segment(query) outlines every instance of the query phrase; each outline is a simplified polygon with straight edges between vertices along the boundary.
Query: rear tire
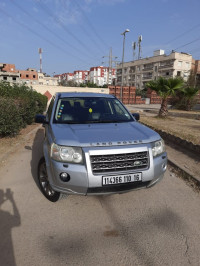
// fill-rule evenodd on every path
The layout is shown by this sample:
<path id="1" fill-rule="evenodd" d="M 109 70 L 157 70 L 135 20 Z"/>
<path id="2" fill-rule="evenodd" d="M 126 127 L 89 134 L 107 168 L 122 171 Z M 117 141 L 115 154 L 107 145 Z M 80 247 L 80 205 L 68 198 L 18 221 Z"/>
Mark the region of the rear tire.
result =
<path id="1" fill-rule="evenodd" d="M 46 163 L 44 157 L 40 159 L 38 166 L 38 181 L 41 191 L 43 194 L 49 201 L 54 202 L 58 201 L 60 197 L 60 193 L 52 189 L 51 185 L 50 185 L 46 168 Z"/>

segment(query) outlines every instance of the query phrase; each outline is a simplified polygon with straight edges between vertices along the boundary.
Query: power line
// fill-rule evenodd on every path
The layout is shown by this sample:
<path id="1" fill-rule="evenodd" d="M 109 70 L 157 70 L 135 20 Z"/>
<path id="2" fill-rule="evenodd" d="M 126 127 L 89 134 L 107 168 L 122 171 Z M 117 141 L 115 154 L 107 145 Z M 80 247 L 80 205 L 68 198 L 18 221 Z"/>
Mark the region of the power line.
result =
<path id="1" fill-rule="evenodd" d="M 103 51 L 100 46 L 98 42 L 93 38 L 92 37 L 84 27 L 80 24 L 79 25 L 79 26 L 81 29 L 90 39 L 95 45 L 102 54 Z M 74 1 L 79 9 L 82 13 L 85 17 L 85 15 L 83 13 L 83 11 L 79 4 L 75 1 Z M 66 2 L 63 3 L 63 1 L 61 1 L 61 5 L 65 8 L 66 8 Z"/>
<path id="2" fill-rule="evenodd" d="M 174 41 L 185 35 L 195 29 L 199 27 L 200 25 L 200 23 L 194 26 L 188 30 L 182 33 L 171 40 L 169 41 L 165 44 L 163 46 L 169 45 L 170 44 Z M 182 48 L 196 41 L 197 40 L 193 41 L 192 42 L 179 47 L 175 49 L 172 50 L 178 50 L 176 49 Z M 169 49 L 167 50 L 166 51 L 166 52 L 170 52 L 171 50 Z M 160 48 L 159 46 L 158 50 Z"/>
<path id="3" fill-rule="evenodd" d="M 175 52 L 176 50 L 182 48 L 191 44 L 195 42 L 200 40 L 200 38 L 198 38 L 188 43 L 178 47 L 179 48 L 174 49 Z"/>
<path id="4" fill-rule="evenodd" d="M 200 26 L 200 23 L 194 26 L 188 30 L 179 35 L 164 45 L 167 45 L 181 37 L 185 35 L 190 32 L 196 28 Z"/>
<path id="5" fill-rule="evenodd" d="M 62 51 L 63 52 L 68 55 L 70 55 L 77 58 L 79 60 L 84 62 L 86 61 L 80 58 L 75 55 L 70 54 L 67 52 L 61 47 L 56 44 L 55 44 L 50 40 L 41 35 L 35 31 L 25 24 L 16 20 L 16 19 L 11 16 L 6 12 L 2 9 L 0 7 L 0 12 L 4 14 L 6 16 L 10 18 L 14 21 L 15 21 L 15 23 L 26 29 L 30 32 L 32 33 L 41 39 L 46 41 L 46 42 L 50 44 L 55 48 Z"/>
<path id="6" fill-rule="evenodd" d="M 108 46 L 105 42 L 97 32 L 95 28 L 94 28 L 92 23 L 91 23 L 83 9 L 78 3 L 76 0 L 74 0 L 74 1 L 78 7 L 81 11 L 86 20 L 86 22 L 89 26 L 96 36 L 103 44 L 106 48 L 107 50 Z"/>
<path id="7" fill-rule="evenodd" d="M 28 12 L 20 5 L 13 0 L 10 0 L 18 9 L 24 13 L 29 17 L 30 17 L 46 30 L 55 36 L 60 40 L 70 47 L 74 50 L 79 51 L 83 54 L 85 54 L 87 57 L 88 55 L 77 48 L 73 45 L 68 42 L 64 39 L 49 28 L 44 24 L 42 23 Z M 78 58 L 77 55 L 76 57 Z M 73 54 L 72 56 L 74 56 Z"/>
<path id="8" fill-rule="evenodd" d="M 24 9 L 18 4 L 17 4 L 12 0 L 10 0 L 19 10 L 23 12 L 29 17 L 30 17 L 46 30 L 48 31 L 59 39 L 63 42 L 69 46 L 77 52 L 78 51 L 82 54 L 88 57 L 88 54 L 75 47 L 69 43 L 68 43 L 61 37 L 53 31 L 46 26 L 47 25 L 42 24 L 39 20 L 34 17 L 28 12 Z M 67 51 L 58 46 L 54 44 L 50 41 L 45 38 L 43 38 L 46 41 L 52 43 L 50 44 L 55 46 L 54 47 L 58 48 L 58 49 L 63 51 L 64 53 L 85 63 L 85 60 L 69 52 L 69 50 Z M 36 32 L 33 32 L 34 31 L 29 28 L 28 31 L 29 29 L 32 33 L 36 34 Z M 37 36 L 41 38 L 43 37 L 42 36 L 38 34 Z M 90 57 L 96 62 L 97 59 Z M 25 26 L 25 25 L 20 24 L 22 25 L 20 26 Z M 24 27 L 26 28 L 28 27 Z"/>
<path id="9" fill-rule="evenodd" d="M 42 8 L 45 13 L 52 17 L 53 17 L 53 18 L 64 30 L 66 32 L 75 40 L 87 50 L 85 51 L 89 51 L 88 47 L 81 41 L 83 40 L 81 40 L 66 27 L 63 22 L 59 21 L 61 20 L 57 18 L 48 7 L 41 3 L 41 0 L 38 0 L 37 4 Z"/>

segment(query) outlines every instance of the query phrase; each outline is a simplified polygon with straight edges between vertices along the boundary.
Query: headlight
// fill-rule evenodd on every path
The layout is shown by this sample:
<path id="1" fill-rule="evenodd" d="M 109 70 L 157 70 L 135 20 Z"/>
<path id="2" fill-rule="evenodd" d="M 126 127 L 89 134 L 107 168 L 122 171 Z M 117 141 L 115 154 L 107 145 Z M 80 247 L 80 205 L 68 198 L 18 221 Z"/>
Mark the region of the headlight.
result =
<path id="1" fill-rule="evenodd" d="M 51 146 L 51 158 L 52 158 L 57 161 L 66 162 L 78 163 L 82 163 L 83 162 L 82 149 L 78 147 L 74 147 L 60 146 L 56 144 L 53 143 Z"/>
<path id="2" fill-rule="evenodd" d="M 161 141 L 157 141 L 152 144 L 152 149 L 153 157 L 155 157 L 163 153 L 164 151 L 165 153 L 165 145 L 163 139 L 159 140 Z"/>

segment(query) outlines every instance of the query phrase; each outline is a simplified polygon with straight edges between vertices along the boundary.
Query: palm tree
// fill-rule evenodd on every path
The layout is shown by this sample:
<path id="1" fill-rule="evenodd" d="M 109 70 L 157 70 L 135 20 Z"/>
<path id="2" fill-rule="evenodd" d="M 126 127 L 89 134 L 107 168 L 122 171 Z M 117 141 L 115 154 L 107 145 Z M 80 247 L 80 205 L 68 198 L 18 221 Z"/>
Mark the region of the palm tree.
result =
<path id="1" fill-rule="evenodd" d="M 194 99 L 196 95 L 197 95 L 199 90 L 197 89 L 199 88 L 190 87 L 187 87 L 183 88 L 183 97 L 185 101 L 186 105 L 186 110 L 189 111 L 190 111 L 194 102 Z"/>
<path id="2" fill-rule="evenodd" d="M 182 88 L 184 83 L 183 79 L 181 78 L 171 78 L 167 79 L 162 77 L 159 77 L 158 80 L 152 81 L 146 84 L 147 88 L 149 88 L 155 91 L 161 98 L 161 106 L 159 112 L 159 117 L 165 117 L 168 115 L 167 100 L 169 96 L 174 96 L 177 90 Z"/>

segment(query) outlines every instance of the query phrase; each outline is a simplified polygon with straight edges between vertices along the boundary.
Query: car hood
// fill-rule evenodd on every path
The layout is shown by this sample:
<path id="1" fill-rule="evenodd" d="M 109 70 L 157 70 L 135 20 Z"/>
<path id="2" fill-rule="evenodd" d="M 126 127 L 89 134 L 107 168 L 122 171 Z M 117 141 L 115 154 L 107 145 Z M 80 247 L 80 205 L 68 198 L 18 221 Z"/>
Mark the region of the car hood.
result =
<path id="1" fill-rule="evenodd" d="M 70 146 L 88 147 L 89 146 L 105 146 L 122 145 L 154 142 L 155 141 L 160 139 L 160 136 L 154 131 L 138 122 L 127 122 L 123 123 L 106 123 L 84 124 L 52 124 L 52 138 L 54 142 L 59 145 Z"/>

